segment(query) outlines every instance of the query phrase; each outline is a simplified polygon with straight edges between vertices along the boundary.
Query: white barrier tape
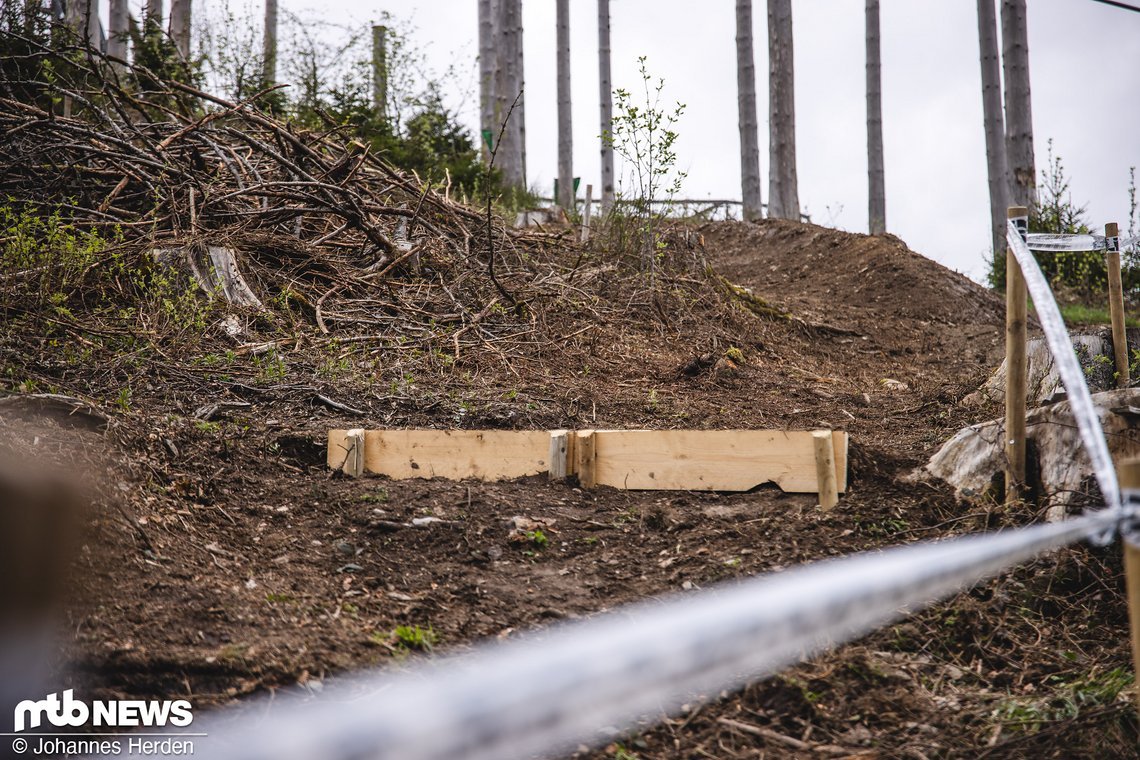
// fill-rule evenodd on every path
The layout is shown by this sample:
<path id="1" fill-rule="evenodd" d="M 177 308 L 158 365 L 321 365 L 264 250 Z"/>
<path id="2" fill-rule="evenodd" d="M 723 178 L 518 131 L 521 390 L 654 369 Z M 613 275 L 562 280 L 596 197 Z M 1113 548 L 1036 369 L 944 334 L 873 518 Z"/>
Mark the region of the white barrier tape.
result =
<path id="1" fill-rule="evenodd" d="M 1124 518 L 1118 527 L 1122 539 L 1140 546 L 1140 489 L 1125 488 L 1122 492 L 1122 507 L 1124 511 Z"/>
<path id="2" fill-rule="evenodd" d="M 1140 250 L 1140 237 L 1134 237 L 1124 238 L 1114 237 L 1108 240 L 1102 235 L 1086 234 L 1064 234 L 1030 233 L 1026 239 L 1027 247 L 1031 250 L 1039 252 L 1091 252 L 1107 250 L 1112 250 L 1110 241 L 1115 241 L 1118 251 L 1133 251 Z"/>
<path id="3" fill-rule="evenodd" d="M 310 702 L 265 699 L 195 721 L 193 730 L 207 732 L 210 738 L 197 740 L 197 753 L 219 760 L 362 760 L 366 758 L 410 760 L 505 760 L 557 754 L 582 743 L 597 744 L 634 725 L 636 721 L 739 686 L 866 633 L 1046 551 L 1113 530 L 1119 515 L 1106 509 L 1071 520 L 990 534 L 926 543 L 816 563 L 699 592 L 650 601 L 584 621 L 540 631 L 516 641 L 486 645 L 472 653 L 418 665 L 405 673 L 378 673 L 348 678 Z"/>
<path id="4" fill-rule="evenodd" d="M 1071 408 L 1107 507 L 1120 514 L 1122 504 L 1115 470 L 1098 416 L 1092 401 L 1088 386 L 1052 292 L 1036 261 L 1013 220 L 1007 223 L 1007 241 L 1022 271 L 1039 320 L 1044 330 L 1047 343 L 1066 391 Z M 1110 533 L 1100 539 L 1105 543 L 1112 539 Z"/>

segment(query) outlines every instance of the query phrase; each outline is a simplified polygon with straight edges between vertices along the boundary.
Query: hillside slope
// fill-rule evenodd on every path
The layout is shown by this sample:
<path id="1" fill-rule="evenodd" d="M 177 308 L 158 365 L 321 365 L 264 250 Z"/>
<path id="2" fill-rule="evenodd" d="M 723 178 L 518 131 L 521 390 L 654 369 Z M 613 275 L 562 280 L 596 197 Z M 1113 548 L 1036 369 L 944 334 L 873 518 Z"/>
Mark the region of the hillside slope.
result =
<path id="1" fill-rule="evenodd" d="M 63 333 L 94 344 L 81 362 L 56 340 L 8 329 L 0 346 L 9 391 L 47 388 L 88 398 L 112 419 L 107 434 L 75 431 L 25 413 L 0 411 L 11 432 L 7 446 L 72 459 L 78 446 L 105 486 L 92 514 L 65 610 L 69 640 L 61 681 L 104 696 L 186 696 L 202 708 L 372 665 L 398 664 L 409 650 L 393 632 L 399 626 L 431 627 L 439 651 L 660 594 L 673 593 L 829 556 L 1032 520 L 1032 511 L 956 504 L 950 491 L 895 478 L 969 419 L 956 402 L 981 382 L 1000 350 L 1001 304 L 996 297 L 887 238 L 870 238 L 785 222 L 715 224 L 671 231 L 656 291 L 604 237 L 584 250 L 557 234 L 518 239 L 501 281 L 527 301 L 524 311 L 494 310 L 479 340 L 449 352 L 456 335 L 413 315 L 412 299 L 402 300 L 400 315 L 361 340 L 372 313 L 362 296 L 326 310 L 353 318 L 325 325 L 305 307 L 256 322 L 251 342 L 281 341 L 269 356 L 243 353 L 221 335 L 163 334 L 132 352 L 69 321 Z M 1065 732 L 1070 757 L 1108 757 L 1137 737 L 1116 692 L 1075 717 L 1058 713 L 1032 731 L 1006 718 L 1017 704 L 1050 704 L 1068 688 L 1128 664 L 1118 565 L 1113 555 L 1078 548 L 993 581 L 929 612 L 681 718 L 621 740 L 639 757 L 801 756 L 786 743 L 741 734 L 716 719 L 729 716 L 817 746 L 834 745 L 867 757 L 1016 756 Z M 745 494 L 590 492 L 538 478 L 499 484 L 341 479 L 324 468 L 323 435 L 329 427 L 831 427 L 852 432 L 852 483 L 838 509 L 824 515 L 810 498 L 764 488 Z M 246 247 L 237 238 L 263 297 L 321 259 L 317 248 Z M 432 271 L 395 271 L 386 294 L 442 281 Z M 509 538 L 515 516 L 541 525 L 550 542 L 535 546 Z M 197 409 L 216 402 L 242 402 L 212 420 L 195 418 Z M 484 281 L 464 297 L 467 304 L 496 297 Z M 443 520 L 423 529 L 400 526 L 429 514 Z M 479 266 L 454 265 L 467 282 L 483 277 Z M 788 313 L 775 317 L 755 296 Z"/>

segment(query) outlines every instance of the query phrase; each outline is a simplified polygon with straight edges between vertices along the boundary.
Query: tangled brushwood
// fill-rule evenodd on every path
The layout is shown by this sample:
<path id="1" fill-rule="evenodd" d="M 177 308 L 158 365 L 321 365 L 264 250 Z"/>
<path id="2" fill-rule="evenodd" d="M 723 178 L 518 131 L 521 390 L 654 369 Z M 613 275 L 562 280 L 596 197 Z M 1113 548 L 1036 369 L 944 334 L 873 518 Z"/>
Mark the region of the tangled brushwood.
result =
<path id="1" fill-rule="evenodd" d="M 745 311 L 729 291 L 709 297 L 705 284 L 716 281 L 692 235 L 677 235 L 663 257 L 674 276 L 647 295 L 634 265 L 625 266 L 619 252 L 603 249 L 604 237 L 587 250 L 572 243 L 569 230 L 518 232 L 494 214 L 453 201 L 446 190 L 396 168 L 331 122 L 324 132 L 307 131 L 258 109 L 258 97 L 237 104 L 81 46 L 43 45 L 7 30 L 4 45 L 20 51 L 0 68 L 0 159 L 8 169 L 0 180 L 3 232 L 0 285 L 8 315 L 25 321 L 24 335 L 73 336 L 117 355 L 139 340 L 162 340 L 177 332 L 183 341 L 224 340 L 229 356 L 273 356 L 278 349 L 323 344 L 364 354 L 385 350 L 431 356 L 440 369 L 484 355 L 503 367 L 556 350 L 567 338 L 640 309 L 675 327 L 697 309 Z"/>
<path id="2" fill-rule="evenodd" d="M 358 143 L 342 139 L 335 127 L 323 133 L 298 131 L 256 109 L 256 103 L 230 103 L 176 81 L 160 82 L 156 76 L 79 48 L 56 52 L 25 41 L 30 54 L 0 82 L 0 158 L 8 168 L 0 185 L 9 217 L 55 218 L 82 229 L 89 238 L 133 248 L 132 255 L 192 245 L 230 246 L 256 278 L 258 266 L 272 266 L 288 276 L 259 282 L 265 297 L 285 299 L 309 312 L 325 334 L 332 323 L 376 326 L 414 313 L 464 328 L 487 318 L 486 308 L 500 302 L 520 303 L 507 287 L 521 289 L 518 300 L 532 296 L 524 284 L 533 278 L 525 262 L 536 246 L 397 170 Z M 504 272 L 500 281 L 489 258 L 489 235 L 495 239 Z M 107 268 L 116 257 L 95 257 L 88 268 Z M 411 277 L 417 287 L 384 286 Z M 136 267 L 152 270 L 151 262 L 138 260 Z"/>

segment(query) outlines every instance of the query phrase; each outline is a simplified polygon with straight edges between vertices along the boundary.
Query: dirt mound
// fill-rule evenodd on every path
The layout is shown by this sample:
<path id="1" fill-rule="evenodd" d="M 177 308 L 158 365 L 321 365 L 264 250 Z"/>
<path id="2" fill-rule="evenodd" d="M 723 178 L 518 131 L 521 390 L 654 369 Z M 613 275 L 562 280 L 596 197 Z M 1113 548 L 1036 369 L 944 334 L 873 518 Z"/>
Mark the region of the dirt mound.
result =
<path id="1" fill-rule="evenodd" d="M 914 252 L 895 236 L 868 236 L 780 220 L 767 220 L 755 223 L 719 222 L 700 227 L 708 246 L 717 252 L 716 261 L 723 273 L 734 279 L 748 282 L 760 291 L 776 293 L 797 313 L 826 323 L 843 324 L 848 317 L 861 318 L 859 324 L 873 327 L 876 320 L 913 320 L 937 322 L 952 327 L 960 325 L 1000 325 L 1005 316 L 1002 298 L 960 274 Z"/>

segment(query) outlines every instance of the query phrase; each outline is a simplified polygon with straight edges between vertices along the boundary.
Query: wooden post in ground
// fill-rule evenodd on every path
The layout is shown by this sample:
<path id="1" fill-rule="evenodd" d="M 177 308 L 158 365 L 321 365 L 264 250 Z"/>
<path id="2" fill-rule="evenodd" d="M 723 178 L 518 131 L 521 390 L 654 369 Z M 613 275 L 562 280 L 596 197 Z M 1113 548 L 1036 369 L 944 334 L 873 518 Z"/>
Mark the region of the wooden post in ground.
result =
<path id="1" fill-rule="evenodd" d="M 574 431 L 560 430 L 555 430 L 551 432 L 549 458 L 549 480 L 563 480 L 576 472 L 575 451 L 575 445 L 576 436 Z"/>
<path id="2" fill-rule="evenodd" d="M 1134 673 L 1140 674 L 1140 535 L 1125 533 L 1122 537 L 1126 586 L 1126 594 L 1129 614 Z M 1118 474 L 1122 497 L 1127 505 L 1129 501 L 1129 492 L 1140 491 L 1140 458 L 1132 458 L 1121 463 L 1118 469 Z M 1140 691 L 1137 691 L 1137 708 L 1140 713 Z"/>
<path id="3" fill-rule="evenodd" d="M 592 184 L 587 184 L 582 220 L 581 235 L 581 242 L 585 243 L 589 240 L 591 219 L 592 201 Z"/>
<path id="4" fill-rule="evenodd" d="M 1106 262 L 1108 277 L 1109 302 L 1116 371 L 1117 388 L 1127 387 L 1130 381 L 1129 360 L 1122 289 L 1121 270 L 1121 262 L 1119 248 L 1119 230 L 1117 222 L 1105 224 Z"/>
<path id="5" fill-rule="evenodd" d="M 820 506 L 825 511 L 833 508 L 838 503 L 838 495 L 832 431 L 828 430 L 821 430 L 812 433 L 815 456 Z"/>
<path id="6" fill-rule="evenodd" d="M 1007 247 L 1006 264 L 1006 294 L 1007 298 L 1006 345 L 1007 375 L 1005 401 L 1006 409 L 1005 420 L 1006 484 L 1005 503 L 1017 502 L 1022 497 L 1026 474 L 1026 402 L 1027 380 L 1026 331 L 1027 317 L 1027 290 L 1024 276 L 1012 250 Z M 1025 206 L 1008 207 L 1008 219 L 1014 222 L 1023 236 L 1027 234 L 1028 210 Z"/>
<path id="7" fill-rule="evenodd" d="M 347 450 L 343 470 L 346 475 L 353 477 L 362 477 L 364 468 L 365 431 L 361 429 L 347 430 L 345 442 Z"/>
<path id="8" fill-rule="evenodd" d="M 579 485 L 584 488 L 593 488 L 596 484 L 596 466 L 595 437 L 593 429 L 576 432 L 576 440 L 573 445 L 575 466 L 579 481 Z"/>

